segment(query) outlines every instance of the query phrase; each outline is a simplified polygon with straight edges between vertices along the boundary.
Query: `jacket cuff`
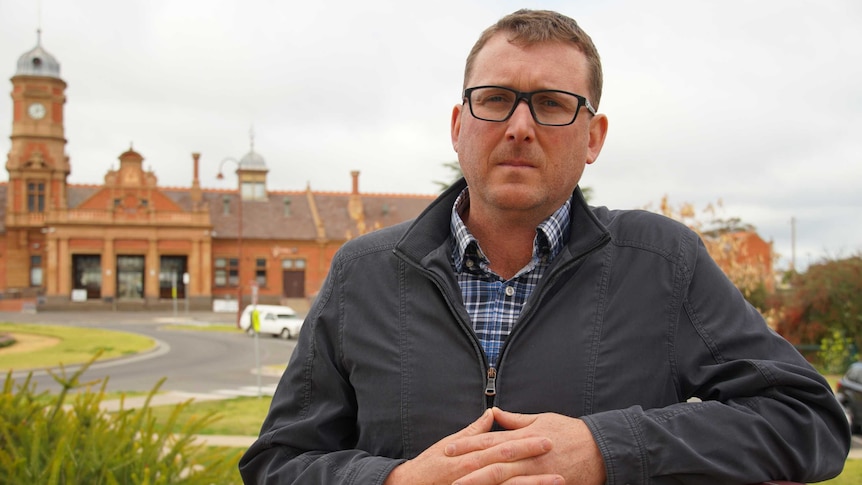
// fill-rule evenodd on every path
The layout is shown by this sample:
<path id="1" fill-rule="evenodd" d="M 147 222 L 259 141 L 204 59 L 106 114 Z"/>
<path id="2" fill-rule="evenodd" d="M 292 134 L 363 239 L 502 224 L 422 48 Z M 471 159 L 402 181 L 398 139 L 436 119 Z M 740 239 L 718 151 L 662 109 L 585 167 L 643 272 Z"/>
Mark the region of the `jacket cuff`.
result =
<path id="1" fill-rule="evenodd" d="M 648 484 L 648 473 L 646 449 L 644 443 L 643 433 L 637 419 L 638 414 L 623 410 L 613 410 L 581 417 L 593 435 L 604 460 L 607 479 L 606 485 Z"/>

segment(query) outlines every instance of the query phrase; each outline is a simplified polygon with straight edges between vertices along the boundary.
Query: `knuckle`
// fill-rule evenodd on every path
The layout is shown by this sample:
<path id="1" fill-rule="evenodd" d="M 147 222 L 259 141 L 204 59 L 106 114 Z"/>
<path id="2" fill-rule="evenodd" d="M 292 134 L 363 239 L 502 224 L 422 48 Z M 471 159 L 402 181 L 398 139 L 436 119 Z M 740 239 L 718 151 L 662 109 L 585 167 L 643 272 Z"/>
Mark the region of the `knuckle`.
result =
<path id="1" fill-rule="evenodd" d="M 493 477 L 496 483 L 500 483 L 504 481 L 508 478 L 506 471 L 506 467 L 501 463 L 495 463 L 489 467 L 489 471 Z"/>
<path id="2" fill-rule="evenodd" d="M 501 458 L 505 461 L 512 461 L 517 457 L 517 453 L 515 447 L 509 444 L 504 444 L 499 447 L 499 451 Z"/>
<path id="3" fill-rule="evenodd" d="M 495 445 L 495 437 L 491 433 L 481 436 L 480 441 L 480 445 L 482 449 L 487 449 Z"/>

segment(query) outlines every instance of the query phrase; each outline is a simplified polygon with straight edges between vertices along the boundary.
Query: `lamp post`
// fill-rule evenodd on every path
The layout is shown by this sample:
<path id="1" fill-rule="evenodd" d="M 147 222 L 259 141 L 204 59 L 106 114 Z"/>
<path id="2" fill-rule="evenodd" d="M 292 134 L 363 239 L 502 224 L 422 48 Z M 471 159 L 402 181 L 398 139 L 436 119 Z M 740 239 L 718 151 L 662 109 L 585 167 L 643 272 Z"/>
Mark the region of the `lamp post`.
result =
<path id="1" fill-rule="evenodd" d="M 222 170 L 225 163 L 230 162 L 237 165 L 238 197 L 238 207 L 237 211 L 238 217 L 238 234 L 237 238 L 238 242 L 237 279 L 237 317 L 236 324 L 238 329 L 240 326 L 240 321 L 242 313 L 242 275 L 241 271 L 243 254 L 243 207 L 241 182 L 239 178 L 239 171 L 241 166 L 240 162 L 233 158 L 227 157 L 220 162 L 217 177 L 218 180 L 224 180 L 224 176 Z"/>

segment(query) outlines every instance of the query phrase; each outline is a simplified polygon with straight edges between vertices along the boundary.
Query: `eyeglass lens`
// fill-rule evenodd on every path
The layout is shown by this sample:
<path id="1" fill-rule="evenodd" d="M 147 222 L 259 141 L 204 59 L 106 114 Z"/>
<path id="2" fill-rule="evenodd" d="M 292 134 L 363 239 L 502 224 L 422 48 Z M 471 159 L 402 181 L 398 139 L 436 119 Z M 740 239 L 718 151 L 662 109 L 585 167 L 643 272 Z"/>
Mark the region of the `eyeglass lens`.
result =
<path id="1" fill-rule="evenodd" d="M 533 93 L 528 100 L 535 118 L 538 123 L 550 125 L 566 125 L 573 122 L 581 105 L 580 99 L 575 94 L 557 91 L 538 91 Z M 475 117 L 489 121 L 505 121 L 515 109 L 515 105 L 518 101 L 518 96 L 516 92 L 505 88 L 497 87 L 482 87 L 471 90 L 469 100 L 472 113 Z"/>

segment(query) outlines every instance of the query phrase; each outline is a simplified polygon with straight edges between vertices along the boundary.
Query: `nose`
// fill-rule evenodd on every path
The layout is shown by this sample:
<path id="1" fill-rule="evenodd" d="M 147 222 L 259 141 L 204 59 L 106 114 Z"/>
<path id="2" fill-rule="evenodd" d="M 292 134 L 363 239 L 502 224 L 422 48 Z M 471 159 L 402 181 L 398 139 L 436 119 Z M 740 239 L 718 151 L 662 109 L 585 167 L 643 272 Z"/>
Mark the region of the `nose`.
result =
<path id="1" fill-rule="evenodd" d="M 525 100 L 520 100 L 511 116 L 507 122 L 507 138 L 514 141 L 525 141 L 533 139 L 536 124 L 528 104 Z"/>

